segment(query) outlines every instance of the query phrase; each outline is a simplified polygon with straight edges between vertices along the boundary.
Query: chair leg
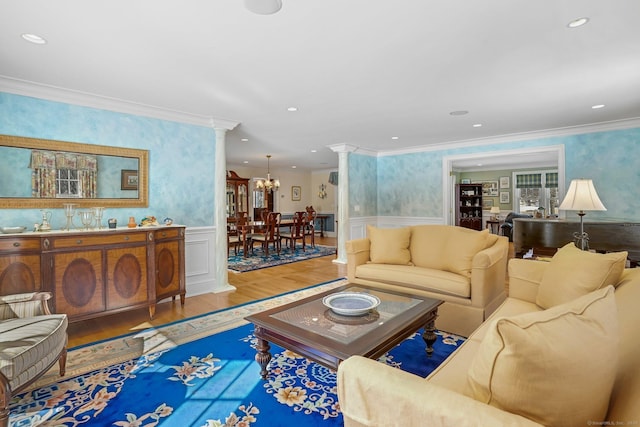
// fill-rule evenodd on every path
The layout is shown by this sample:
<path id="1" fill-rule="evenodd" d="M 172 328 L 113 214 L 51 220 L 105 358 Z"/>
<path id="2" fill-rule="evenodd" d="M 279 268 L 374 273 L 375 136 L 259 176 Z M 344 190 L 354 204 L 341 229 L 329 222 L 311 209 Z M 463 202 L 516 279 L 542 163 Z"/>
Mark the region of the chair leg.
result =
<path id="1" fill-rule="evenodd" d="M 64 376 L 66 372 L 67 348 L 66 350 L 66 346 L 61 353 L 61 354 L 58 361 L 59 366 L 59 370 L 60 376 Z"/>

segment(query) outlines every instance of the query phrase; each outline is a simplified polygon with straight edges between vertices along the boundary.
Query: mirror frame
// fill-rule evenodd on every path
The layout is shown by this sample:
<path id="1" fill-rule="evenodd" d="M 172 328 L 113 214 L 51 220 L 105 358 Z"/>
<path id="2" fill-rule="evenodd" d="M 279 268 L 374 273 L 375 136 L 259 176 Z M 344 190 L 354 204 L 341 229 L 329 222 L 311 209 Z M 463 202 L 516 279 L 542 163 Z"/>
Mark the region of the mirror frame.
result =
<path id="1" fill-rule="evenodd" d="M 92 198 L 88 199 L 76 198 L 17 198 L 0 197 L 0 208 L 62 208 L 62 203 L 73 203 L 83 208 L 100 206 L 113 208 L 132 207 L 148 207 L 148 160 L 149 154 L 148 150 L 144 150 L 97 145 L 41 139 L 6 135 L 0 135 L 0 147 L 4 146 L 31 149 L 39 149 L 55 151 L 77 152 L 77 153 L 137 158 L 139 167 L 138 172 L 139 179 L 138 184 L 138 198 Z"/>

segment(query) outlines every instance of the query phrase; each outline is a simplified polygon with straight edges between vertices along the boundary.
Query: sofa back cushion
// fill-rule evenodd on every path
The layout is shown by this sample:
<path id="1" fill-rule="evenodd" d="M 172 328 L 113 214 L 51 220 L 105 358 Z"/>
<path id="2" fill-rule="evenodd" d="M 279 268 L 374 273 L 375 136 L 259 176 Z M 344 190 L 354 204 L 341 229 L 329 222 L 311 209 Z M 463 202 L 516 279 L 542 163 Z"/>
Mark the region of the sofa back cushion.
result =
<path id="1" fill-rule="evenodd" d="M 411 263 L 411 255 L 409 249 L 411 235 L 411 231 L 410 227 L 394 228 L 378 228 L 367 224 L 367 232 L 370 242 L 370 262 L 381 264 L 390 264 L 407 265 Z"/>
<path id="2" fill-rule="evenodd" d="M 595 290 L 611 285 L 616 285 L 624 269 L 627 257 L 627 252 L 619 252 L 603 254 L 593 253 L 579 249 L 572 242 L 558 250 L 551 260 L 541 280 L 536 301 L 537 305 L 546 309 L 572 300 Z"/>
<path id="3" fill-rule="evenodd" d="M 544 425 L 563 426 L 585 426 L 589 422 L 599 423 L 606 418 L 609 399 L 616 375 L 619 333 L 614 288 L 610 286 L 586 295 L 575 300 L 546 310 L 509 317 L 498 318 L 490 326 L 469 369 L 467 394 L 479 401 L 525 417 Z"/>
<path id="4" fill-rule="evenodd" d="M 420 267 L 430 268 L 447 271 L 465 276 L 470 277 L 473 257 L 480 251 L 487 247 L 489 230 L 477 231 L 466 228 L 446 225 L 421 225 L 412 227 L 410 250 L 413 264 Z"/>

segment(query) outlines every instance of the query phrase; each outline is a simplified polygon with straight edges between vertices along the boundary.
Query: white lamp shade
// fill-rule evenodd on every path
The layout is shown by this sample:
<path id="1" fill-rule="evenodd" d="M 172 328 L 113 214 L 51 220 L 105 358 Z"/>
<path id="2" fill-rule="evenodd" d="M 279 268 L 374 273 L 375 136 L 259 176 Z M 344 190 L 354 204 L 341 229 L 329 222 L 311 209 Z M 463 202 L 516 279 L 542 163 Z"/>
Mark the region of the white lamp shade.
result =
<path id="1" fill-rule="evenodd" d="M 570 186 L 564 199 L 559 207 L 562 210 L 587 211 L 606 211 L 606 209 L 599 198 L 591 179 L 575 179 L 571 181 Z"/>
<path id="2" fill-rule="evenodd" d="M 274 14 L 280 10 L 282 6 L 281 0 L 244 0 L 244 4 L 247 9 L 252 12 L 257 14 L 264 15 Z"/>
<path id="3" fill-rule="evenodd" d="M 499 214 L 500 212 L 500 208 L 495 206 L 493 207 L 491 207 L 490 212 L 492 214 Z"/>

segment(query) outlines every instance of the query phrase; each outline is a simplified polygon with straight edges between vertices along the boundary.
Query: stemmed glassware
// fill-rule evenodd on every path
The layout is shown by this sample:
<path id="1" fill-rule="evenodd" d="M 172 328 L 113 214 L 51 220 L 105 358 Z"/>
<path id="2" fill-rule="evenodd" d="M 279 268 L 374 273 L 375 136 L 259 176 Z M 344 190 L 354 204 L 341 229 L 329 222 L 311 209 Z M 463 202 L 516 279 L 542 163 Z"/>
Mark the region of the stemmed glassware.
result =
<path id="1" fill-rule="evenodd" d="M 94 218 L 94 211 L 90 210 L 86 211 L 81 211 L 78 213 L 80 217 L 81 221 L 85 228 L 85 230 L 89 230 Z"/>
<path id="2" fill-rule="evenodd" d="M 96 228 L 98 229 L 102 229 L 101 220 L 103 216 L 104 212 L 104 207 L 95 207 L 93 208 L 96 222 Z"/>
<path id="3" fill-rule="evenodd" d="M 70 203 L 65 203 L 64 205 L 63 203 L 64 211 L 67 220 L 66 225 L 64 229 L 68 231 L 73 227 L 73 217 L 75 213 L 76 204 Z"/>

